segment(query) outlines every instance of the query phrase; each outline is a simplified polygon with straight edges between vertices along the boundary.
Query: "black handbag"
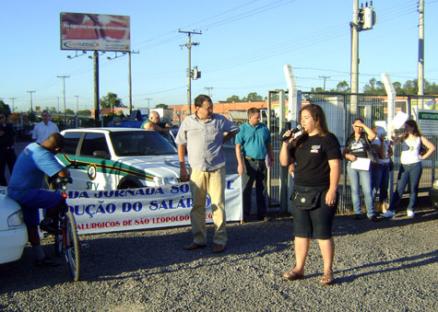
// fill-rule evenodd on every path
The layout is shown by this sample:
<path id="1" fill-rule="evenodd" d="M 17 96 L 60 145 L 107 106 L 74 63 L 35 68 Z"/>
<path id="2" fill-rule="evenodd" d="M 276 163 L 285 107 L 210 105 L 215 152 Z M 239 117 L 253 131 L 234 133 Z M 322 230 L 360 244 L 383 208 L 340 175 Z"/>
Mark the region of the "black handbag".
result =
<path id="1" fill-rule="evenodd" d="M 319 190 L 312 190 L 308 189 L 310 190 L 303 190 L 299 191 L 299 190 L 294 191 L 292 198 L 292 202 L 294 207 L 305 210 L 310 210 L 319 207 L 320 205 L 321 198 L 323 191 Z"/>

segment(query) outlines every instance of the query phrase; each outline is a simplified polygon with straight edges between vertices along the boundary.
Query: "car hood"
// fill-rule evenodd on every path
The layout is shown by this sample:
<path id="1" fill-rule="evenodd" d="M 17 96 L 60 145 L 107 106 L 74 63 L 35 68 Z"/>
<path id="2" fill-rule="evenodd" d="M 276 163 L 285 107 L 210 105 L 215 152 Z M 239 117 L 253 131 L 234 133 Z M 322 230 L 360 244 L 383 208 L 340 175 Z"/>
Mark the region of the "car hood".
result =
<path id="1" fill-rule="evenodd" d="M 177 155 L 168 155 L 164 156 L 139 156 L 119 157 L 118 160 L 124 164 L 135 168 L 143 171 L 149 174 L 159 177 L 166 177 L 179 178 L 180 172 L 178 157 Z"/>

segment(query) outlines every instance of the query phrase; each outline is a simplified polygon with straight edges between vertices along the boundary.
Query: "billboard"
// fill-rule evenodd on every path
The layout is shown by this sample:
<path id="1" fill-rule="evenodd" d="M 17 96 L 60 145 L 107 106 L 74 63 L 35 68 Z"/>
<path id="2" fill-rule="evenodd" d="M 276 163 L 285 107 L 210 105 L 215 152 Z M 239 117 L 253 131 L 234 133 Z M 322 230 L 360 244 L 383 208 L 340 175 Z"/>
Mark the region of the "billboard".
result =
<path id="1" fill-rule="evenodd" d="M 130 16 L 109 15 L 78 13 L 70 13 L 60 12 L 60 18 L 61 50 L 80 50 L 117 51 L 130 52 Z"/>

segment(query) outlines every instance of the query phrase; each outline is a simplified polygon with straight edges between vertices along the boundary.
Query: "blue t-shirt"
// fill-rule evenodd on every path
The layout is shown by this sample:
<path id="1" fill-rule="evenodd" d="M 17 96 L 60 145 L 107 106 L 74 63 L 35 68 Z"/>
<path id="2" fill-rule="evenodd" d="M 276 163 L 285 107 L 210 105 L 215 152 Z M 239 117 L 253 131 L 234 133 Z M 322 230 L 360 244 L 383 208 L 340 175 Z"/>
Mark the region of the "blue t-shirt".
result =
<path id="1" fill-rule="evenodd" d="M 8 186 L 8 195 L 14 199 L 18 199 L 25 194 L 28 189 L 40 189 L 45 175 L 45 174 L 51 177 L 60 171 L 64 168 L 57 160 L 54 154 L 37 143 L 30 143 L 19 156 L 15 164 Z"/>
<path id="2" fill-rule="evenodd" d="M 241 145 L 244 155 L 250 157 L 254 159 L 263 160 L 266 156 L 268 151 L 267 147 L 271 142 L 271 138 L 270 133 L 268 129 L 263 123 L 258 123 L 255 127 L 246 122 L 240 126 L 240 130 L 236 137 L 235 143 Z"/>

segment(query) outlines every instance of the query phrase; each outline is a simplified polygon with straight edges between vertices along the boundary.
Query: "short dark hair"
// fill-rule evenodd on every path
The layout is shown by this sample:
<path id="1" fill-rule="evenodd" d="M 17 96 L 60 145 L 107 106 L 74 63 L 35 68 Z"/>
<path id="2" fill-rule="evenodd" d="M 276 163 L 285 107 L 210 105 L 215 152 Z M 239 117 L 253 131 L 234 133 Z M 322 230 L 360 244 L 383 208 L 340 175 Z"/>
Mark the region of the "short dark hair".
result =
<path id="1" fill-rule="evenodd" d="M 200 94 L 195 98 L 194 103 L 195 107 L 202 107 L 203 103 L 206 101 L 207 101 L 211 104 L 213 104 L 212 100 L 211 99 L 208 95 Z"/>
<path id="2" fill-rule="evenodd" d="M 52 133 L 48 138 L 47 140 L 49 140 L 53 147 L 61 149 L 63 149 L 64 145 L 64 137 L 59 133 Z"/>
<path id="3" fill-rule="evenodd" d="M 247 112 L 248 116 L 249 117 L 250 117 L 255 114 L 258 113 L 260 113 L 260 110 L 258 108 L 252 107 L 250 108 L 249 108 Z"/>

